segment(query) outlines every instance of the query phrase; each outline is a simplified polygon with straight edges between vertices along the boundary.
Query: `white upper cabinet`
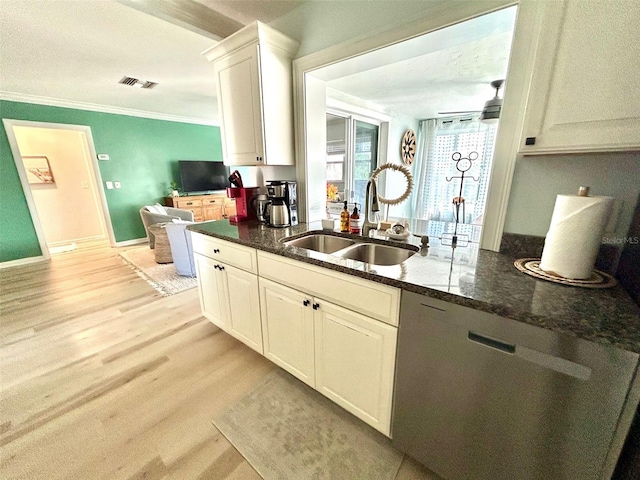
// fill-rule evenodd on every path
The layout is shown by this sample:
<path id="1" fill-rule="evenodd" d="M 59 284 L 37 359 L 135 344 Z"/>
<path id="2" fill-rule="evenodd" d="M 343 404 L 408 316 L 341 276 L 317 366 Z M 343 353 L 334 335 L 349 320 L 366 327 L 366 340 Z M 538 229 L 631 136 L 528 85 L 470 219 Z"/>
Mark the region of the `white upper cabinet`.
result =
<path id="1" fill-rule="evenodd" d="M 533 77 L 528 99 L 520 153 L 532 154 L 626 151 L 640 149 L 640 25 L 640 2 L 614 1 L 564 1 L 545 2 L 541 32 L 536 51 Z"/>
<path id="2" fill-rule="evenodd" d="M 221 127 L 224 161 L 225 165 L 294 165 L 294 153 L 292 73 L 292 59 L 299 46 L 298 42 L 259 22 L 254 22 L 203 53 L 207 59 L 214 64 L 221 121 Z"/>

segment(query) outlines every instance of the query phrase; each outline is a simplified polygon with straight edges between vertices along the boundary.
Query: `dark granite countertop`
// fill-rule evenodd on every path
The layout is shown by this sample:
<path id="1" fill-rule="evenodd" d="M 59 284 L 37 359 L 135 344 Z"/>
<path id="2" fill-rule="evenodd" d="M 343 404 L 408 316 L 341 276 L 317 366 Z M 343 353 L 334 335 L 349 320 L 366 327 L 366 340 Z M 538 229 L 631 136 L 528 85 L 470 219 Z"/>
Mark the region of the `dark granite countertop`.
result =
<path id="1" fill-rule="evenodd" d="M 481 249 L 472 244 L 454 249 L 432 239 L 428 249 L 423 249 L 401 264 L 390 266 L 379 266 L 285 245 L 279 241 L 286 237 L 302 235 L 311 230 L 321 230 L 320 223 L 302 224 L 285 228 L 271 228 L 252 221 L 233 226 L 226 220 L 189 225 L 189 230 L 360 277 L 478 310 L 497 314 L 507 318 L 580 338 L 634 352 L 640 354 L 640 310 L 620 286 L 607 289 L 588 289 L 561 285 L 531 277 L 518 271 L 513 264 L 515 257 Z M 420 239 L 412 236 L 408 243 L 420 247 Z M 388 243 L 383 240 L 373 238 L 366 241 Z M 396 246 L 407 245 L 393 241 Z"/>

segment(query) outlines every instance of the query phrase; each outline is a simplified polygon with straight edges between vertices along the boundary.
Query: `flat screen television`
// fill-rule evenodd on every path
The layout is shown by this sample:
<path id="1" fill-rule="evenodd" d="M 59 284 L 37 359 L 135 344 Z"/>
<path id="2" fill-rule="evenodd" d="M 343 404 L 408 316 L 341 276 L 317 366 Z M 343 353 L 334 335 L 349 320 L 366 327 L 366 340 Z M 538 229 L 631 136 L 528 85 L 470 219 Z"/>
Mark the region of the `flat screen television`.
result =
<path id="1" fill-rule="evenodd" d="M 178 161 L 182 188 L 183 192 L 188 193 L 200 193 L 224 190 L 230 186 L 229 178 L 231 170 L 220 161 L 185 161 Z"/>

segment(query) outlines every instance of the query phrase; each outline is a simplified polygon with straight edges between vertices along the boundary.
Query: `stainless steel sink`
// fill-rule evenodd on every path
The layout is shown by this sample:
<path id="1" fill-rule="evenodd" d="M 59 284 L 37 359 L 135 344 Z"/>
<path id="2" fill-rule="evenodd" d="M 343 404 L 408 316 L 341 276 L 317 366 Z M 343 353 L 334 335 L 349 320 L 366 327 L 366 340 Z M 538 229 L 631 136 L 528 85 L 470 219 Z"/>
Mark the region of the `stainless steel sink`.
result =
<path id="1" fill-rule="evenodd" d="M 334 254 L 346 259 L 351 259 L 361 261 L 370 264 L 383 266 L 400 264 L 415 254 L 416 251 L 404 248 L 370 243 L 361 243 L 345 249 L 340 252 Z"/>
<path id="2" fill-rule="evenodd" d="M 317 234 L 313 234 L 296 239 L 284 242 L 285 245 L 317 251 L 322 253 L 331 254 L 338 251 L 355 244 L 354 240 L 329 235 Z"/>

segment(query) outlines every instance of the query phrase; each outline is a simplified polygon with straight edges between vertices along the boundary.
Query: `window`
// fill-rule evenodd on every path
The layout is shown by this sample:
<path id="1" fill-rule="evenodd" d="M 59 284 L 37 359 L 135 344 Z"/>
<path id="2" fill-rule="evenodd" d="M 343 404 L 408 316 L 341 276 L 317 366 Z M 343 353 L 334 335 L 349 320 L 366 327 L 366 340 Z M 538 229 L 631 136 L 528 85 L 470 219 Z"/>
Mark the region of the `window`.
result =
<path id="1" fill-rule="evenodd" d="M 417 222 L 419 231 L 435 237 L 455 231 L 456 207 L 453 202 L 454 197 L 462 196 L 465 200 L 464 207 L 459 209 L 459 221 L 457 233 L 472 242 L 479 242 L 486 204 L 488 187 L 497 124 L 486 124 L 479 121 L 478 116 L 470 118 L 432 119 L 421 122 L 420 135 L 421 154 L 418 159 L 419 164 L 417 181 L 418 187 L 414 208 L 414 218 Z M 474 151 L 478 153 L 477 159 L 471 162 L 471 167 L 464 172 L 464 180 L 461 191 L 461 173 L 456 167 L 458 163 L 451 158 L 456 151 L 466 158 Z"/>
<path id="2" fill-rule="evenodd" d="M 373 171 L 377 166 L 378 158 L 379 125 L 355 118 L 351 115 L 335 113 L 328 113 L 326 117 L 327 139 L 326 162 L 326 173 L 327 183 L 335 186 L 342 201 L 346 200 L 350 203 L 357 203 L 359 209 L 364 208 L 366 185 Z"/>

